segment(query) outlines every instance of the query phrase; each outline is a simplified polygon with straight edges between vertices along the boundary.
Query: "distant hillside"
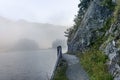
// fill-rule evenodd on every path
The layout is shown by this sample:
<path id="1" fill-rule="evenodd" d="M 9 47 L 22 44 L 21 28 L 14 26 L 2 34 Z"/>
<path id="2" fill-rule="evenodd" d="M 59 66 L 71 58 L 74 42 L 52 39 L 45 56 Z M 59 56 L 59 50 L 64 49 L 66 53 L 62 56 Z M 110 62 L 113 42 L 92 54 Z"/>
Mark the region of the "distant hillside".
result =
<path id="1" fill-rule="evenodd" d="M 29 50 L 27 51 L 32 50 L 39 50 L 40 49 L 38 44 L 33 40 L 26 39 L 22 39 L 18 41 L 13 48 L 13 50 L 19 50 L 17 51 L 22 50 L 26 50 L 24 51 Z"/>
<path id="2" fill-rule="evenodd" d="M 27 38 L 28 39 L 35 40 L 33 41 L 37 42 L 41 49 L 42 48 L 48 48 L 52 47 L 52 42 L 57 39 L 65 39 L 64 34 L 65 29 L 66 31 L 66 27 L 64 26 L 55 25 L 47 23 L 40 23 L 30 22 L 23 20 L 16 21 L 12 21 L 8 19 L 1 17 L 0 18 L 0 44 L 1 44 L 0 47 L 5 46 L 3 45 L 9 46 L 13 45 L 16 42 L 21 39 Z"/>

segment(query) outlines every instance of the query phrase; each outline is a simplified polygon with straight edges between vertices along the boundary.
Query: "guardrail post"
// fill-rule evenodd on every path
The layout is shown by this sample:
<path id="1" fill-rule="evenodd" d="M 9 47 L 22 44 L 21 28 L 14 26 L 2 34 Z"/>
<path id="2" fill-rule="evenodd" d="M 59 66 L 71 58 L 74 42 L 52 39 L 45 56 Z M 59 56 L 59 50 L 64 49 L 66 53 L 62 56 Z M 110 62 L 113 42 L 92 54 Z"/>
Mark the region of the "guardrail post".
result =
<path id="1" fill-rule="evenodd" d="M 57 48 L 57 56 L 60 58 L 62 58 L 62 48 L 63 47 L 59 46 Z"/>

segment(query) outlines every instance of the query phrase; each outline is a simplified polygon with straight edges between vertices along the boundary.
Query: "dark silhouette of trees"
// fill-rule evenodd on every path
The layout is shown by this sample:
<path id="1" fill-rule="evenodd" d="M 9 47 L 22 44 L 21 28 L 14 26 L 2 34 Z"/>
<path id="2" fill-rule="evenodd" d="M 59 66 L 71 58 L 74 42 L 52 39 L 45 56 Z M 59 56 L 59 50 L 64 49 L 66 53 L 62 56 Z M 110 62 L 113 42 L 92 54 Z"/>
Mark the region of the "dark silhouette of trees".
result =
<path id="1" fill-rule="evenodd" d="M 58 39 L 54 41 L 53 40 L 52 47 L 52 48 L 56 48 L 55 49 L 59 46 L 62 46 L 62 48 L 66 48 L 66 42 L 67 41 Z"/>
<path id="2" fill-rule="evenodd" d="M 39 49 L 39 45 L 33 40 L 27 39 L 22 39 L 18 41 L 14 48 L 14 50 L 35 50 Z"/>

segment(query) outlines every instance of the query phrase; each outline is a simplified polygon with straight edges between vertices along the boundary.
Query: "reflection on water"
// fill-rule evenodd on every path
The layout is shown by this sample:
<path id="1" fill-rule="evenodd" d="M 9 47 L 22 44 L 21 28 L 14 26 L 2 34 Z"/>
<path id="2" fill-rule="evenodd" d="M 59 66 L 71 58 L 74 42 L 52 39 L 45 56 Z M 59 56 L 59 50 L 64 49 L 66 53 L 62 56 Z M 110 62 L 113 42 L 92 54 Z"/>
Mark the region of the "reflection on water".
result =
<path id="1" fill-rule="evenodd" d="M 48 80 L 48 77 L 49 79 L 51 75 L 56 61 L 57 56 L 56 55 L 56 50 L 42 50 L 38 51 L 30 51 L 18 52 L 14 52 L 0 53 L 0 80 Z"/>

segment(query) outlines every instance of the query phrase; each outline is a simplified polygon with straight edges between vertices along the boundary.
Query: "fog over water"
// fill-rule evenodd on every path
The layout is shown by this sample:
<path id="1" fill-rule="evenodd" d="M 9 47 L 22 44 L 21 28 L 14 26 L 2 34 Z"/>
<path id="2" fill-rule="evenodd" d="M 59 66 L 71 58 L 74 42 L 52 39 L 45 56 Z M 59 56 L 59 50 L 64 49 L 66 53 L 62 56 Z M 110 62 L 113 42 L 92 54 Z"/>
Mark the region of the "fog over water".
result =
<path id="1" fill-rule="evenodd" d="M 52 48 L 52 43 L 54 42 L 56 46 L 56 41 L 66 40 L 66 38 L 64 36 L 64 32 L 66 29 L 66 27 L 64 26 L 55 25 L 44 23 L 37 23 L 29 22 L 24 20 L 14 21 L 1 17 L 0 18 L 0 80 L 48 80 L 48 77 L 50 80 L 51 75 L 52 75 L 57 58 L 57 50 L 55 49 L 49 49 L 47 48 Z M 63 51 L 64 53 L 64 48 Z"/>
<path id="2" fill-rule="evenodd" d="M 62 52 L 65 53 L 66 51 L 66 42 L 67 38 L 66 38 L 64 33 L 68 27 L 71 27 L 74 23 L 73 21 L 74 17 L 77 13 L 79 0 L 0 0 L 0 80 L 46 80 L 50 79 L 51 75 L 52 75 L 57 58 L 57 52 L 56 48 L 57 46 L 62 44 Z"/>
<path id="3" fill-rule="evenodd" d="M 41 23 L 36 23 L 30 22 L 23 20 L 16 21 L 12 21 L 2 17 L 0 17 L 0 49 L 10 48 L 11 47 L 15 45 L 19 41 L 23 39 L 27 39 L 32 40 L 38 44 L 41 49 L 50 48 L 51 48 L 51 46 L 52 42 L 56 40 L 57 39 L 66 40 L 66 38 L 64 36 L 64 32 L 66 29 L 66 27 L 64 26 L 55 25 L 44 23 L 45 24 Z"/>

